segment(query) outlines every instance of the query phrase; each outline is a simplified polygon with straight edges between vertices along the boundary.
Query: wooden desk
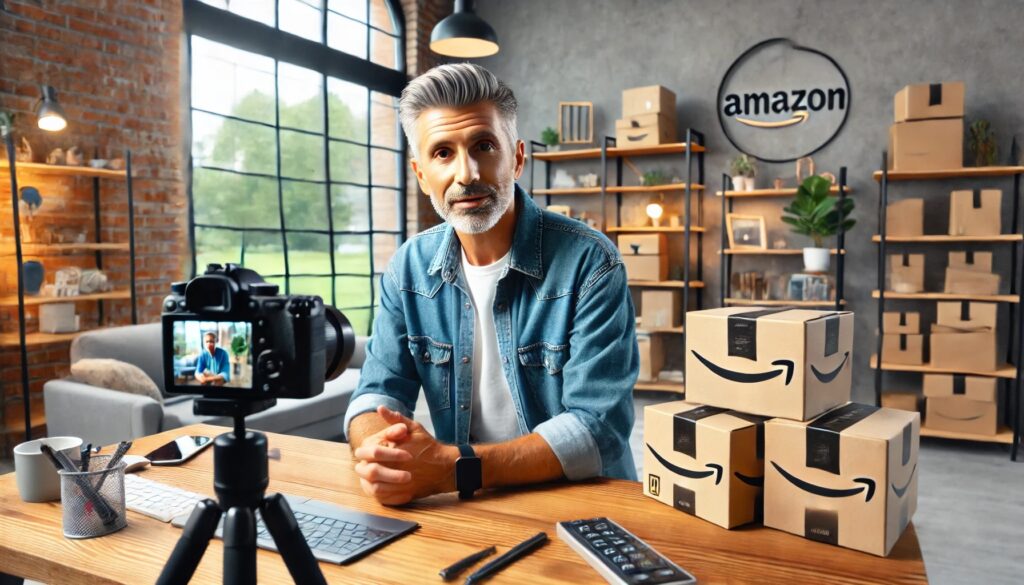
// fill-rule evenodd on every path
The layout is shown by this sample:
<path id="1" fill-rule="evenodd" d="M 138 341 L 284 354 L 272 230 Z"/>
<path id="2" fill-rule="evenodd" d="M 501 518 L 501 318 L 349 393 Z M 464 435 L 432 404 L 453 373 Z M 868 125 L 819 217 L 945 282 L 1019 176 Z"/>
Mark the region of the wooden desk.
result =
<path id="1" fill-rule="evenodd" d="M 616 480 L 598 480 L 574 484 L 564 483 L 493 492 L 463 503 L 454 495 L 436 496 L 402 508 L 383 507 L 362 494 L 352 467 L 348 445 L 270 434 L 269 447 L 280 449 L 281 459 L 270 461 L 270 490 L 330 501 L 343 506 L 421 523 L 416 531 L 346 567 L 320 563 L 329 583 L 440 583 L 439 569 L 485 546 L 496 543 L 499 553 L 543 529 L 552 541 L 496 576 L 492 583 L 599 583 L 602 579 L 554 534 L 556 521 L 608 515 L 698 577 L 700 583 L 867 583 L 925 583 L 926 575 L 915 532 L 911 525 L 887 559 L 807 540 L 786 533 L 758 527 L 728 531 L 643 496 L 639 483 Z M 88 540 L 68 540 L 62 536 L 60 503 L 31 504 L 20 501 L 13 473 L 0 477 L 0 571 L 50 583 L 153 583 L 181 533 L 171 525 L 128 511 L 128 527 L 115 534 Z M 146 468 L 142 476 L 212 496 L 213 448 L 181 467 Z M 184 433 L 217 435 L 226 429 L 199 424 L 137 440 L 131 452 L 140 455 Z M 221 583 L 222 542 L 212 541 L 195 575 L 194 583 Z M 258 552 L 259 583 L 287 583 L 291 579 L 279 555 L 262 550 Z"/>

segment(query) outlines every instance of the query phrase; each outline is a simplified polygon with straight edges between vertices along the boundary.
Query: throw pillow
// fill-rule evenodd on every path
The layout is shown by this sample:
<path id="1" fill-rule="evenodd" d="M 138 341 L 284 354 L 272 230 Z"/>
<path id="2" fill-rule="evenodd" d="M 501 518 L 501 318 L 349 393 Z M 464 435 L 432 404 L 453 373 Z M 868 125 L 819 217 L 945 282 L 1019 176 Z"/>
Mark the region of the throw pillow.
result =
<path id="1" fill-rule="evenodd" d="M 159 403 L 163 403 L 163 397 L 159 389 L 150 377 L 138 367 L 129 363 L 112 359 L 100 359 L 81 359 L 71 365 L 71 374 L 74 381 L 94 386 L 150 397 Z"/>

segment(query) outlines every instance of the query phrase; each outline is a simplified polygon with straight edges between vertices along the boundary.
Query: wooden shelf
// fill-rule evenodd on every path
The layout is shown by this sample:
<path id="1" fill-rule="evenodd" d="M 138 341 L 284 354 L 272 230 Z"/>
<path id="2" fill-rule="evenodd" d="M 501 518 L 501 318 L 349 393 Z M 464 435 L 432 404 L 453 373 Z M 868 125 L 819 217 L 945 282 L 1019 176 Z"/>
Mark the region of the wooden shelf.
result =
<path id="1" fill-rule="evenodd" d="M 685 329 L 681 326 L 677 327 L 659 328 L 649 328 L 637 327 L 637 333 L 670 334 L 683 334 Z"/>
<path id="2" fill-rule="evenodd" d="M 1016 370 L 1012 364 L 1001 364 L 996 371 L 973 371 L 959 370 L 947 368 L 935 367 L 929 364 L 919 365 L 894 364 L 886 362 L 882 362 L 882 370 L 889 371 L 897 371 L 927 373 L 960 374 L 1013 379 L 1016 375 Z M 870 367 L 873 369 L 877 368 L 877 355 L 872 355 L 870 359 Z"/>
<path id="3" fill-rule="evenodd" d="M 923 437 L 928 437 L 996 443 L 1013 444 L 1013 431 L 1006 427 L 1001 427 L 996 435 L 987 435 L 939 430 L 922 426 L 919 434 Z"/>
<path id="4" fill-rule="evenodd" d="M 26 334 L 26 346 L 31 347 L 50 344 L 61 343 L 72 341 L 76 337 L 86 331 L 91 331 L 97 329 L 84 329 L 76 332 L 52 334 L 36 332 Z M 18 333 L 6 333 L 0 335 L 0 347 L 19 347 L 19 337 Z"/>
<path id="5" fill-rule="evenodd" d="M 534 189 L 533 195 L 537 196 L 542 195 L 586 195 L 601 194 L 601 187 L 573 187 L 571 188 L 560 188 Z"/>
<path id="6" fill-rule="evenodd" d="M 788 197 L 795 196 L 797 192 L 797 188 L 784 188 L 782 189 L 757 189 L 750 191 L 736 191 L 730 190 L 724 192 L 725 196 L 730 198 L 749 197 Z M 839 193 L 839 186 L 832 186 L 829 191 L 835 194 Z M 846 190 L 847 195 L 852 193 L 852 188 L 847 185 Z M 716 191 L 716 196 L 723 196 L 723 191 Z"/>
<path id="7" fill-rule="evenodd" d="M 1024 235 L 1018 234 L 1002 234 L 991 236 L 962 236 L 940 235 L 904 236 L 886 236 L 886 243 L 983 243 L 1016 242 L 1024 240 Z M 873 242 L 881 242 L 881 237 L 877 234 L 871 237 Z"/>
<path id="8" fill-rule="evenodd" d="M 22 247 L 23 255 L 39 256 L 46 255 L 56 255 L 67 252 L 130 252 L 130 244 L 126 243 L 73 243 L 51 244 L 40 244 L 24 243 Z M 0 256 L 12 256 L 16 254 L 13 245 L 4 245 L 0 250 Z"/>
<path id="9" fill-rule="evenodd" d="M 121 289 L 107 292 L 66 297 L 34 296 L 30 296 L 26 295 L 24 299 L 25 305 L 38 305 L 43 304 L 88 301 L 109 300 L 130 299 L 131 295 L 129 289 Z M 7 295 L 0 298 L 0 306 L 18 306 L 18 301 L 17 295 Z"/>
<path id="10" fill-rule="evenodd" d="M 630 286 L 650 288 L 687 288 L 687 283 L 683 281 L 667 280 L 669 281 L 652 281 L 628 280 L 628 285 Z M 701 281 L 689 281 L 689 288 L 703 288 L 705 284 Z"/>
<path id="11" fill-rule="evenodd" d="M 634 387 L 634 390 L 667 392 L 680 393 L 685 393 L 685 387 L 684 383 L 678 382 L 662 382 L 637 382 Z"/>
<path id="12" fill-rule="evenodd" d="M 952 301 L 1006 302 L 1007 303 L 1017 303 L 1019 299 L 1018 295 L 1003 294 L 997 295 L 981 295 L 950 293 L 924 292 L 925 293 L 899 293 L 891 291 L 885 291 L 885 299 L 917 300 Z M 872 298 L 879 298 L 879 290 L 872 290 Z"/>
<path id="13" fill-rule="evenodd" d="M 628 227 L 613 226 L 606 229 L 606 233 L 685 233 L 684 227 L 654 227 L 650 226 Z M 705 232 L 705 228 L 698 226 L 691 226 L 690 233 Z"/>
<path id="14" fill-rule="evenodd" d="M 16 164 L 17 170 L 32 173 L 43 175 L 88 177 L 99 178 L 125 179 L 128 173 L 124 170 L 96 169 L 86 166 L 49 165 L 47 164 L 22 162 Z M 0 170 L 6 171 L 10 169 L 6 159 L 0 162 Z"/>
<path id="15" fill-rule="evenodd" d="M 623 156 L 661 155 L 683 153 L 687 150 L 687 143 L 671 143 L 655 146 L 631 148 L 613 147 L 607 149 L 607 157 L 615 158 Z M 601 158 L 601 148 L 591 148 L 589 149 L 563 150 L 552 152 L 536 152 L 532 155 L 535 160 L 548 161 L 562 161 Z M 698 144 L 694 144 L 690 149 L 693 152 L 704 152 L 706 148 Z"/>
<path id="16" fill-rule="evenodd" d="M 738 306 L 789 306 L 805 308 L 824 307 L 835 307 L 835 301 L 778 300 L 777 299 L 769 300 L 757 300 L 733 298 L 726 298 L 724 304 Z M 844 299 L 840 304 L 845 306 L 846 302 Z"/>
<path id="17" fill-rule="evenodd" d="M 685 191 L 686 187 L 686 183 L 670 183 L 661 185 L 647 186 L 611 186 L 607 187 L 607 193 L 621 193 L 625 194 L 642 193 L 654 193 L 666 191 Z M 702 184 L 694 183 L 690 183 L 691 190 L 697 191 L 705 189 Z"/>
<path id="18" fill-rule="evenodd" d="M 730 249 L 732 248 L 721 251 L 727 255 L 790 255 L 795 256 L 804 254 L 802 249 Z M 832 255 L 839 253 L 837 249 L 829 249 Z M 841 252 L 845 254 L 845 250 Z"/>
<path id="19" fill-rule="evenodd" d="M 903 181 L 937 179 L 1010 176 L 1018 174 L 1024 174 L 1024 166 L 992 166 L 988 167 L 968 167 L 953 169 L 944 169 L 924 171 L 888 171 L 888 181 Z M 874 180 L 881 181 L 883 171 L 874 171 L 873 176 Z"/>

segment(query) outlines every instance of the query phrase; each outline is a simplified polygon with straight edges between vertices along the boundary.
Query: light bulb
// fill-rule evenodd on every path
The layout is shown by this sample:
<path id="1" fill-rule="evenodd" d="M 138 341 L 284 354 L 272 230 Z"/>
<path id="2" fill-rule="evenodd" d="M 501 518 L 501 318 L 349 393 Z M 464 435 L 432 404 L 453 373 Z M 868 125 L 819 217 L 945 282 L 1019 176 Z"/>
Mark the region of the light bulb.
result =
<path id="1" fill-rule="evenodd" d="M 55 132 L 63 130 L 67 125 L 66 119 L 57 115 L 47 115 L 42 117 L 38 118 L 38 127 L 43 130 Z"/>
<path id="2" fill-rule="evenodd" d="M 652 224 L 655 227 L 659 227 L 660 223 L 660 219 L 663 215 L 664 211 L 663 207 L 658 203 L 650 203 L 646 208 L 647 215 L 651 218 Z"/>

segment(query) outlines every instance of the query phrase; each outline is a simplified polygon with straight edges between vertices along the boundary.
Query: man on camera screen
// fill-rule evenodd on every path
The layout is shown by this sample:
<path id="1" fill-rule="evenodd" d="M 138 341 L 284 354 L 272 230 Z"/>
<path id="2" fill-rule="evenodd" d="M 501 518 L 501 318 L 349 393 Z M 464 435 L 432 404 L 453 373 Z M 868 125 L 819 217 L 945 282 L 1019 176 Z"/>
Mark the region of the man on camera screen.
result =
<path id="1" fill-rule="evenodd" d="M 211 331 L 204 334 L 204 343 L 205 351 L 201 352 L 196 364 L 195 378 L 201 385 L 223 385 L 230 381 L 231 371 L 230 359 L 227 350 L 217 346 L 218 335 Z"/>
<path id="2" fill-rule="evenodd" d="M 628 441 L 634 418 L 632 391 L 639 369 L 634 310 L 620 254 L 604 235 L 575 220 L 541 210 L 516 183 L 525 168 L 525 146 L 516 133 L 516 100 L 510 89 L 484 68 L 467 63 L 438 66 L 412 81 L 401 94 L 400 117 L 412 151 L 411 169 L 445 223 L 414 236 L 396 253 L 381 281 L 380 306 L 359 382 L 344 420 L 363 489 L 384 504 L 397 504 L 438 493 L 457 491 L 469 498 L 476 489 L 601 475 L 635 480 L 635 468 Z M 421 386 L 429 407 L 436 438 L 411 419 Z"/>

